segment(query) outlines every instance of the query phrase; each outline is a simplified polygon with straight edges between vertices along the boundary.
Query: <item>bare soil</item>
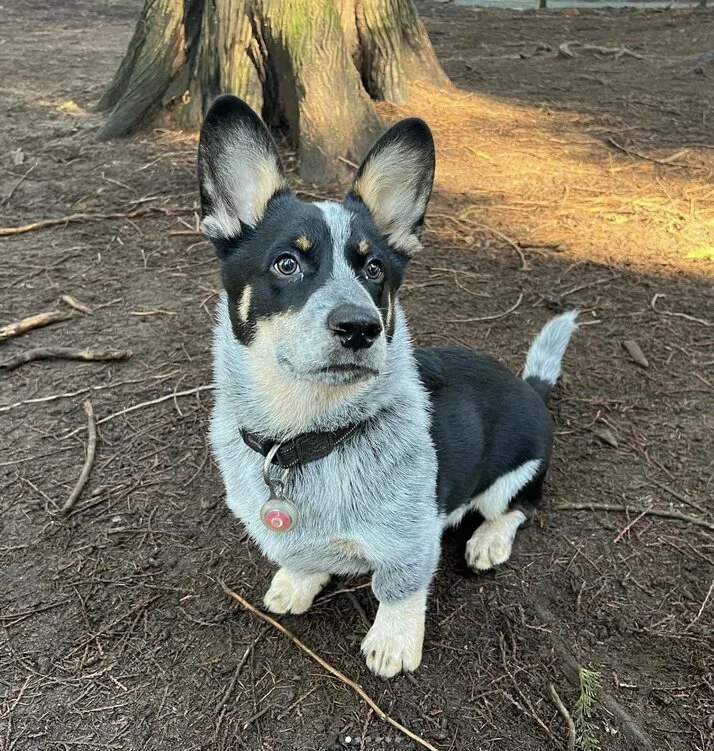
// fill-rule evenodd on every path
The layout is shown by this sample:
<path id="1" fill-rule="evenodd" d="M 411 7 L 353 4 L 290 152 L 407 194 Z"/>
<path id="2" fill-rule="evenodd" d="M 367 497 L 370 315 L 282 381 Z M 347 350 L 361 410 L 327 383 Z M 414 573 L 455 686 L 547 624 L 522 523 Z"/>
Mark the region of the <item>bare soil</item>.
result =
<path id="1" fill-rule="evenodd" d="M 361 684 L 380 706 L 440 750 L 566 749 L 568 731 L 547 690 L 551 682 L 571 712 L 580 693 L 570 680 L 569 661 L 599 672 L 603 690 L 595 703 L 595 733 L 605 751 L 645 748 L 691 751 L 714 750 L 714 541 L 713 254 L 714 242 L 714 13 L 710 11 L 485 11 L 423 2 L 419 5 L 443 65 L 458 89 L 447 93 L 419 88 L 408 106 L 379 105 L 385 120 L 416 113 L 434 124 L 440 163 L 423 253 L 412 265 L 403 297 L 418 344 L 460 342 L 497 356 L 515 370 L 522 366 L 528 343 L 552 312 L 574 304 L 583 316 L 553 403 L 558 438 L 544 506 L 519 537 L 511 560 L 496 572 L 474 577 L 462 563 L 463 538 L 449 535 L 430 603 L 424 660 L 417 674 L 382 683 L 367 672 L 358 649 L 376 604 L 361 581 L 335 581 L 307 616 L 280 619 L 307 645 Z M 55 308 L 74 313 L 72 318 L 0 344 L 0 362 L 34 346 L 131 349 L 133 358 L 119 362 L 38 361 L 0 374 L 0 747 L 4 751 L 252 749 L 282 750 L 419 748 L 376 717 L 351 691 L 223 593 L 220 580 L 259 605 L 272 571 L 223 505 L 221 484 L 206 445 L 210 390 L 210 334 L 219 279 L 211 248 L 191 233 L 195 226 L 194 136 L 150 127 L 128 139 L 100 144 L 92 140 L 101 119 L 90 111 L 121 59 L 140 9 L 140 0 L 13 1 L 0 9 L 0 225 L 11 226 L 74 214 L 149 212 L 132 218 L 74 222 L 0 239 L 0 325 Z M 100 422 L 97 455 L 88 484 L 68 519 L 57 514 L 81 474 L 87 440 L 82 402 L 89 397 Z M 629 506 L 629 512 L 558 509 L 566 504 Z M 649 367 L 633 362 L 622 341 L 636 340 Z M 638 57 L 586 50 L 581 46 L 625 47 Z M 91 314 L 75 311 L 59 298 L 69 294 L 91 309 Z M 641 514 L 644 510 L 679 512 L 696 521 Z M 575 58 L 557 55 L 558 45 L 574 41 Z"/>

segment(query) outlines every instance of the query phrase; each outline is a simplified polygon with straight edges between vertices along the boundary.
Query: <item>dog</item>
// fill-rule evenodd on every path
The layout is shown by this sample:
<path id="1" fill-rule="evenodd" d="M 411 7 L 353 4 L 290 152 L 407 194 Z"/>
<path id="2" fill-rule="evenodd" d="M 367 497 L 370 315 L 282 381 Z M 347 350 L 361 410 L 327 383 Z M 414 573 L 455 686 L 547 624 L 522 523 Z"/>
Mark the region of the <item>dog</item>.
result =
<path id="1" fill-rule="evenodd" d="M 467 543 L 465 560 L 478 572 L 508 561 L 517 530 L 533 514 L 551 456 L 553 429 L 546 401 L 560 374 L 561 361 L 576 324 L 576 312 L 566 312 L 547 323 L 529 349 L 522 380 L 494 361 L 463 348 L 439 348 L 415 351 L 397 294 L 409 261 L 420 249 L 420 236 L 435 171 L 435 146 L 428 125 L 418 118 L 403 119 L 388 130 L 365 157 L 343 202 L 301 202 L 291 190 L 276 146 L 262 120 L 242 100 L 226 94 L 213 102 L 202 126 L 198 154 L 202 232 L 214 244 L 220 263 L 223 288 L 218 305 L 213 349 L 215 397 L 209 436 L 225 486 L 227 504 L 269 560 L 279 567 L 263 600 L 267 610 L 281 614 L 306 612 L 331 575 L 371 574 L 371 587 L 380 605 L 361 647 L 370 671 L 383 678 L 416 669 L 421 662 L 428 590 L 439 561 L 442 530 L 459 523 L 469 511 L 479 511 L 484 520 Z"/>

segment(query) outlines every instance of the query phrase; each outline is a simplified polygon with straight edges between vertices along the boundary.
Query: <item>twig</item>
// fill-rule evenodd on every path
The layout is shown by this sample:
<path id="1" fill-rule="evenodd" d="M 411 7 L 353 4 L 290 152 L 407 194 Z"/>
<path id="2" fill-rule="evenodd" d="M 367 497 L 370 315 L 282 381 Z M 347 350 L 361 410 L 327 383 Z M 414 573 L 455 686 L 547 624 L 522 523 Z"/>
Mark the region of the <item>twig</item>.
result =
<path id="1" fill-rule="evenodd" d="M 698 621 L 701 616 L 714 589 L 714 578 L 712 581 L 702 604 L 700 607 L 698 612 L 694 619 L 688 624 L 684 630 L 686 631 Z"/>
<path id="2" fill-rule="evenodd" d="M 531 702 L 521 689 L 513 673 L 509 670 L 507 662 L 505 647 L 505 638 L 503 633 L 499 633 L 499 647 L 501 652 L 502 662 L 504 670 L 509 677 L 516 691 L 526 705 L 531 716 L 550 738 L 555 740 L 553 734 L 537 714 Z"/>
<path id="3" fill-rule="evenodd" d="M 340 161 L 354 169 L 359 169 L 359 165 L 354 162 L 347 159 L 343 157 L 337 157 L 338 161 Z"/>
<path id="4" fill-rule="evenodd" d="M 77 349 L 65 347 L 47 347 L 27 350 L 20 354 L 10 359 L 0 363 L 0 370 L 12 370 L 24 364 L 43 359 L 63 359 L 91 361 L 125 360 L 132 356 L 131 351 L 113 350 L 101 350 Z"/>
<path id="5" fill-rule="evenodd" d="M 583 284 L 573 287 L 559 294 L 559 296 L 561 299 L 575 293 L 595 286 L 613 281 L 613 277 L 606 278 Z"/>
<path id="6" fill-rule="evenodd" d="M 516 302 L 509 308 L 501 313 L 489 316 L 453 319 L 443 319 L 444 322 L 455 323 L 465 323 L 482 322 L 494 320 L 504 317 L 516 310 L 522 301 L 524 294 L 520 293 Z"/>
<path id="7" fill-rule="evenodd" d="M 553 510 L 560 511 L 578 511 L 582 510 L 603 511 L 610 511 L 622 513 L 641 510 L 631 506 L 624 506 L 601 503 L 570 503 L 568 504 L 559 504 L 552 506 Z M 659 509 L 651 508 L 645 510 L 645 514 L 678 520 L 708 529 L 714 531 L 714 524 L 708 522 L 702 519 L 678 512 Z"/>
<path id="8" fill-rule="evenodd" d="M 203 233 L 197 230 L 174 230 L 168 232 L 168 236 L 175 236 L 198 237 L 204 237 Z"/>
<path id="9" fill-rule="evenodd" d="M 671 495 L 678 500 L 694 508 L 704 514 L 710 513 L 703 507 L 678 491 L 663 483 L 653 478 L 649 478 L 649 482 L 660 488 Z"/>
<path id="10" fill-rule="evenodd" d="M 84 402 L 83 407 L 88 419 L 88 440 L 86 460 L 78 480 L 72 492 L 67 500 L 60 510 L 63 514 L 70 511 L 80 496 L 86 484 L 93 466 L 96 453 L 97 437 L 96 419 L 91 402 L 88 400 Z"/>
<path id="11" fill-rule="evenodd" d="M 37 166 L 39 163 L 39 158 L 37 158 L 35 162 L 15 184 L 10 190 L 7 196 L 0 201 L 0 205 L 3 205 L 9 201 L 10 201 L 15 192 Z"/>
<path id="12" fill-rule="evenodd" d="M 72 313 L 67 313 L 60 311 L 52 311 L 34 315 L 14 322 L 6 325 L 0 328 L 0 342 L 19 336 L 29 331 L 49 325 L 58 322 L 67 320 L 72 317 Z"/>
<path id="13" fill-rule="evenodd" d="M 638 158 L 647 161 L 665 166 L 685 168 L 689 167 L 690 165 L 684 163 L 672 162 L 651 157 L 623 146 L 616 141 L 611 137 L 607 136 L 606 141 L 616 148 L 629 156 Z"/>
<path id="14" fill-rule="evenodd" d="M 168 395 L 137 404 L 111 414 L 97 421 L 97 425 L 100 425 L 118 417 L 148 406 L 152 406 L 178 397 L 187 396 L 207 390 L 211 390 L 215 387 L 211 384 L 172 393 Z M 80 427 L 62 436 L 62 440 L 69 438 L 82 431 L 85 427 Z"/>
<path id="15" fill-rule="evenodd" d="M 63 294 L 60 299 L 68 305 L 73 308 L 79 311 L 88 315 L 92 315 L 92 310 L 87 306 L 82 303 L 71 295 L 67 294 Z"/>
<path id="16" fill-rule="evenodd" d="M 549 684 L 548 688 L 550 696 L 559 712 L 563 718 L 568 729 L 568 751 L 574 751 L 576 740 L 576 731 L 573 719 L 560 698 L 553 684 Z"/>
<path id="17" fill-rule="evenodd" d="M 253 641 L 246 649 L 234 672 L 233 676 L 222 698 L 213 711 L 217 714 L 221 711 L 228 701 L 235 687 L 238 678 L 241 671 L 257 644 L 267 632 L 269 627 L 265 626 Z"/>
<path id="18" fill-rule="evenodd" d="M 682 318 L 696 322 L 708 327 L 712 325 L 711 322 L 691 316 L 687 314 L 665 310 L 660 309 L 656 307 L 657 302 L 659 298 L 664 298 L 667 296 L 662 293 L 656 293 L 650 302 L 650 305 L 653 311 L 659 313 Z"/>
<path id="19" fill-rule="evenodd" d="M 643 59 L 643 56 L 633 52 L 628 48 L 623 46 L 617 47 L 605 47 L 597 45 L 587 44 L 581 46 L 582 51 L 594 51 L 606 55 L 612 54 L 617 61 L 624 56 L 630 56 L 636 59 Z"/>
<path id="20" fill-rule="evenodd" d="M 613 544 L 617 542 L 644 516 L 650 511 L 652 510 L 653 506 L 651 505 L 643 510 L 621 530 L 616 536 L 613 540 Z"/>
<path id="21" fill-rule="evenodd" d="M 330 664 L 310 649 L 280 623 L 261 611 L 228 587 L 222 580 L 220 584 L 223 591 L 237 601 L 244 608 L 285 635 L 298 647 L 322 667 L 354 691 L 377 715 L 381 720 L 386 722 L 422 746 L 432 751 L 439 751 L 434 746 L 399 723 L 383 711 L 360 686 Z"/>
<path id="22" fill-rule="evenodd" d="M 0 237 L 18 235 L 51 227 L 69 224 L 68 223 L 101 221 L 123 219 L 134 219 L 148 214 L 157 212 L 167 214 L 168 210 L 158 207 L 143 207 L 133 211 L 127 212 L 119 212 L 104 214 L 92 214 L 82 213 L 74 214 L 54 219 L 47 219 L 24 225 L 9 227 L 0 227 Z"/>
<path id="23" fill-rule="evenodd" d="M 493 234 L 503 240 L 513 248 L 518 253 L 521 263 L 520 271 L 525 271 L 530 270 L 530 266 L 526 260 L 524 253 L 519 244 L 498 230 L 484 224 L 475 222 L 470 222 L 475 226 L 487 231 Z"/>

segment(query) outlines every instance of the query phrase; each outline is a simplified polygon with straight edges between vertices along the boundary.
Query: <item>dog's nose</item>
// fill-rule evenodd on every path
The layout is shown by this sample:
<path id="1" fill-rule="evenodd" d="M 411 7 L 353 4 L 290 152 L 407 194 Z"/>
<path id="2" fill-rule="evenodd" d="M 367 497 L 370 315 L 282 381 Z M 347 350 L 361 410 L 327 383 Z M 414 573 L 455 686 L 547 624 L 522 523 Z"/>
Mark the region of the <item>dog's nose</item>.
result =
<path id="1" fill-rule="evenodd" d="M 356 350 L 369 348 L 379 336 L 382 330 L 382 325 L 377 312 L 350 304 L 344 304 L 336 308 L 329 314 L 327 322 L 328 327 L 340 340 L 344 347 Z"/>

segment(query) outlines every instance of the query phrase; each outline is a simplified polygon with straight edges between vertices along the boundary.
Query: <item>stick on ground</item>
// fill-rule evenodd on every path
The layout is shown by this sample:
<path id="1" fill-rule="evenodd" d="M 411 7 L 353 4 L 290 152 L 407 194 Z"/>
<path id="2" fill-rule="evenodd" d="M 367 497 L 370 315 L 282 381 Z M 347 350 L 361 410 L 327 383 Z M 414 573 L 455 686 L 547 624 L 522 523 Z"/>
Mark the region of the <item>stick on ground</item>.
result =
<path id="1" fill-rule="evenodd" d="M 234 599 L 244 608 L 285 635 L 303 651 L 322 667 L 350 688 L 384 721 L 391 725 L 402 733 L 430 751 L 439 751 L 434 746 L 402 725 L 384 712 L 359 685 L 350 679 L 310 649 L 288 630 L 278 622 L 258 609 L 242 597 L 228 587 L 223 581 L 219 582 L 223 591 Z"/>
<path id="2" fill-rule="evenodd" d="M 131 351 L 113 350 L 102 350 L 78 349 L 66 347 L 48 347 L 27 350 L 16 356 L 0 363 L 0 370 L 12 370 L 27 363 L 44 359 L 63 359 L 91 361 L 125 360 L 132 356 Z"/>
<path id="3" fill-rule="evenodd" d="M 0 342 L 23 334 L 34 329 L 39 328 L 58 322 L 68 320 L 73 314 L 60 311 L 51 311 L 34 315 L 14 322 L 6 325 L 0 328 Z"/>
<path id="4" fill-rule="evenodd" d="M 576 740 L 576 731 L 573 719 L 560 698 L 553 684 L 549 684 L 548 688 L 551 698 L 566 724 L 568 731 L 568 751 L 574 751 Z"/>
<path id="5" fill-rule="evenodd" d="M 599 511 L 609 511 L 622 513 L 637 512 L 643 510 L 633 506 L 624 506 L 599 503 L 572 503 L 568 504 L 559 504 L 552 507 L 555 511 L 578 511 L 582 510 Z M 652 508 L 644 509 L 644 515 L 651 515 L 678 520 L 714 531 L 714 524 L 702 519 L 678 512 Z"/>
<path id="6" fill-rule="evenodd" d="M 97 439 L 97 435 L 96 420 L 91 402 L 88 399 L 83 405 L 88 421 L 88 438 L 87 453 L 84 465 L 77 482 L 71 494 L 61 509 L 61 513 L 66 513 L 71 510 L 81 494 L 87 482 L 93 466 L 96 453 Z"/>
<path id="7" fill-rule="evenodd" d="M 156 212 L 168 214 L 168 210 L 163 207 L 144 207 L 128 212 L 119 212 L 104 214 L 98 214 L 78 213 L 54 219 L 47 219 L 24 225 L 9 227 L 0 227 L 0 237 L 17 235 L 47 228 L 80 222 L 89 222 L 124 219 L 133 219 Z"/>
<path id="8" fill-rule="evenodd" d="M 514 304 L 506 310 L 497 314 L 489 316 L 463 318 L 445 319 L 445 322 L 454 323 L 464 323 L 483 322 L 495 320 L 504 317 L 508 315 L 517 309 L 523 300 L 524 294 L 520 293 L 518 298 Z"/>

